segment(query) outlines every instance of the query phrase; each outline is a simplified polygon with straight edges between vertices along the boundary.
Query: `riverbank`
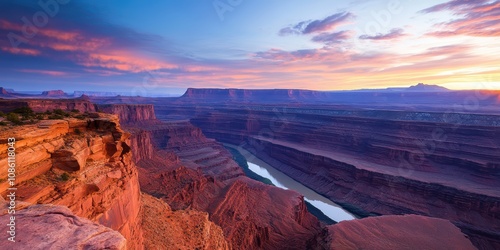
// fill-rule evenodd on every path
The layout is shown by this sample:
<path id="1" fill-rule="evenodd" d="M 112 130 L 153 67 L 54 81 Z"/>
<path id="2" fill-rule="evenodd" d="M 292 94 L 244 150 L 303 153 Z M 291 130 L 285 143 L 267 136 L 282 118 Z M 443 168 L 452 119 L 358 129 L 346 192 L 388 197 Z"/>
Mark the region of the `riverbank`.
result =
<path id="1" fill-rule="evenodd" d="M 268 164 L 256 157 L 248 151 L 231 144 L 224 144 L 233 155 L 235 159 L 242 168 L 247 176 L 253 179 L 285 189 L 291 189 L 303 195 L 306 202 L 309 203 L 310 211 L 312 213 L 324 222 L 329 224 L 346 220 L 356 219 L 357 217 L 333 202 L 322 196 L 305 186 L 299 183 L 285 174 L 277 170 Z"/>

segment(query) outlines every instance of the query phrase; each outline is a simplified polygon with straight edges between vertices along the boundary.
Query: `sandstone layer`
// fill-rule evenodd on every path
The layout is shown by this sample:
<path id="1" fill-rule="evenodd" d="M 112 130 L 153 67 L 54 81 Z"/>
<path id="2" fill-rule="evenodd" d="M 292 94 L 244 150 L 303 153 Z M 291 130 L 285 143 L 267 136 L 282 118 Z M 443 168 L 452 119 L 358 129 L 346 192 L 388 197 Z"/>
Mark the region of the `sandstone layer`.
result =
<path id="1" fill-rule="evenodd" d="M 132 160 L 132 154 L 127 141 L 129 135 L 122 130 L 117 116 L 100 114 L 95 118 L 84 120 L 73 119 L 42 121 L 33 125 L 20 126 L 0 132 L 2 173 L 0 177 L 0 191 L 4 197 L 8 193 L 7 188 L 11 186 L 7 179 L 5 166 L 7 166 L 7 138 L 16 137 L 16 174 L 15 185 L 17 189 L 16 194 L 19 201 L 32 204 L 40 203 L 66 206 L 77 216 L 89 219 L 119 232 L 127 239 L 129 249 L 142 249 L 142 241 L 140 193 L 137 170 Z"/>
<path id="2" fill-rule="evenodd" d="M 62 206 L 44 205 L 34 205 L 16 212 L 16 234 L 13 242 L 4 239 L 0 241 L 0 248 L 5 250 L 16 249 L 82 249 L 97 250 L 101 249 L 122 250 L 126 250 L 126 239 L 118 232 L 106 227 L 74 215 L 69 209 Z M 11 215 L 6 213 L 0 216 L 0 224 L 7 225 L 10 221 Z"/>
<path id="3" fill-rule="evenodd" d="M 52 111 L 58 109 L 62 110 L 67 111 L 77 110 L 81 112 L 96 112 L 95 106 L 87 97 L 83 96 L 83 97 L 71 99 L 27 99 L 5 100 L 0 99 L 0 111 L 5 112 L 10 112 L 17 108 L 26 107 L 30 108 L 36 112 L 41 112 Z"/>

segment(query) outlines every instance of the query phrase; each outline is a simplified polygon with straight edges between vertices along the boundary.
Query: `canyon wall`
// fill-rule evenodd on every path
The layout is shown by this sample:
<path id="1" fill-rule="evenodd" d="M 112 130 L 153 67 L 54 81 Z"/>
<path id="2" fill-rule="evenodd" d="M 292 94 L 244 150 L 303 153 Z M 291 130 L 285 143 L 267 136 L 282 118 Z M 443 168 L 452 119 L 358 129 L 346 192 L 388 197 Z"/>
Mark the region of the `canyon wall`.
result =
<path id="1" fill-rule="evenodd" d="M 2 166 L 0 188 L 3 196 L 7 193 L 6 188 L 10 187 L 6 174 L 7 148 L 7 138 L 16 138 L 16 193 L 20 200 L 28 204 L 42 203 L 66 206 L 77 216 L 86 218 L 120 232 L 127 240 L 128 249 L 142 249 L 143 241 L 141 223 L 141 214 L 140 193 L 137 170 L 132 160 L 132 155 L 127 140 L 129 135 L 122 130 L 117 116 L 100 114 L 97 118 L 82 120 L 73 119 L 42 121 L 36 124 L 16 127 L 0 132 Z"/>
<path id="2" fill-rule="evenodd" d="M 30 108 L 36 112 L 40 112 L 52 111 L 56 109 L 60 109 L 66 111 L 78 110 L 80 112 L 96 112 L 95 105 L 89 101 L 88 97 L 80 97 L 82 98 L 68 99 L 26 99 L 8 100 L 4 100 L 0 99 L 0 111 L 5 113 L 10 112 L 17 108 L 26 107 Z"/>
<path id="3" fill-rule="evenodd" d="M 242 169 L 233 161 L 232 156 L 223 146 L 212 139 L 207 139 L 200 129 L 185 121 L 173 122 L 142 121 L 139 126 L 129 123 L 125 128 L 132 133 L 131 140 L 133 145 L 140 145 L 152 143 L 154 150 L 153 156 L 141 150 L 136 150 L 134 154 L 139 170 L 139 177 L 142 190 L 166 202 L 176 211 L 182 211 L 186 209 L 208 212 L 210 220 L 221 227 L 230 249 L 277 249 L 281 248 L 294 249 L 305 249 L 307 242 L 313 238 L 320 230 L 320 225 L 317 219 L 308 212 L 302 196 L 295 192 L 283 190 L 254 181 L 244 176 Z"/>
<path id="4" fill-rule="evenodd" d="M 114 114 L 118 115 L 119 118 L 122 123 L 134 123 L 138 122 L 151 120 L 155 120 L 156 118 L 153 105 L 148 104 L 140 105 L 113 104 L 108 105 L 96 105 L 99 112 Z"/>
<path id="5" fill-rule="evenodd" d="M 453 91 L 434 85 L 419 84 L 408 88 L 400 88 L 372 90 L 348 91 L 317 91 L 298 89 L 207 89 L 190 88 L 179 98 L 172 103 L 183 104 L 218 104 L 230 103 L 239 104 L 243 103 L 250 104 L 268 104 L 272 103 L 281 105 L 300 104 L 343 105 L 362 105 L 384 107 L 398 107 L 398 109 L 410 110 L 417 106 L 433 109 L 445 107 L 449 108 L 453 108 L 453 104 L 464 104 L 468 106 L 473 106 L 477 104 L 482 110 L 498 114 L 500 92 L 496 91 L 480 90 L 462 91 Z M 156 103 L 162 105 L 169 99 L 166 99 L 162 102 Z M 469 100 L 474 100 L 473 105 L 469 105 Z M 468 112 L 473 110 L 465 110 L 462 112 Z"/>
<path id="6" fill-rule="evenodd" d="M 246 105 L 216 106 L 209 107 L 180 105 L 156 107 L 162 117 L 175 116 L 182 113 L 191 114 L 191 122 L 198 127 L 209 137 L 224 142 L 242 146 L 287 175 L 349 209 L 364 214 L 421 214 L 450 220 L 470 236 L 476 245 L 484 249 L 499 247 L 500 226 L 500 194 L 497 188 L 500 184 L 499 119 L 495 115 L 369 110 L 315 106 L 284 106 Z"/>

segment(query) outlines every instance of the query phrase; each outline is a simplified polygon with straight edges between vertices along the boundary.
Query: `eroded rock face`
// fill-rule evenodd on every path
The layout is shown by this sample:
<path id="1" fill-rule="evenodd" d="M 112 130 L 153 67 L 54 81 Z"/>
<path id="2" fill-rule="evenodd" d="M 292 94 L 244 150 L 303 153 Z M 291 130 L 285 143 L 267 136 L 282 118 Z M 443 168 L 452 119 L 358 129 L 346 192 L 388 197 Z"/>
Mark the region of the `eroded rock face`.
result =
<path id="1" fill-rule="evenodd" d="M 127 141 L 129 135 L 122 130 L 117 116 L 98 113 L 96 117 L 83 122 L 73 119 L 50 121 L 43 121 L 38 124 L 16 127 L 11 130 L 0 132 L 0 137 L 2 141 L 11 136 L 16 136 L 17 170 L 16 186 L 19 200 L 24 202 L 62 205 L 68 207 L 75 215 L 92 220 L 119 232 L 128 240 L 128 249 L 142 249 L 141 206 L 137 169 L 132 159 L 132 153 Z M 0 184 L 4 196 L 8 184 L 4 179 Z M 81 133 L 74 133 L 77 128 Z M 7 158 L 2 155 L 2 161 Z M 2 148 L 7 144 L 2 143 Z"/>
<path id="2" fill-rule="evenodd" d="M 144 230 L 144 240 L 145 249 L 174 249 L 187 250 L 191 249 L 210 250 L 216 249 L 221 250 L 230 249 L 229 245 L 225 238 L 222 229 L 214 223 L 210 221 L 208 213 L 191 210 L 180 210 L 174 211 L 164 202 L 146 194 L 142 196 L 144 219 L 142 223 Z"/>
<path id="3" fill-rule="evenodd" d="M 72 99 L 27 99 L 5 100 L 1 101 L 0 111 L 6 112 L 10 112 L 17 108 L 26 107 L 30 108 L 36 112 L 41 112 L 52 111 L 58 109 L 62 110 L 67 111 L 77 110 L 81 112 L 96 112 L 95 105 L 88 100 L 88 98 L 76 98 Z M 51 97 L 50 95 L 45 97 Z"/>
<path id="4" fill-rule="evenodd" d="M 127 126 L 126 130 L 135 131 L 131 137 L 139 141 L 152 141 L 154 148 L 154 155 L 150 158 L 144 158 L 145 154 L 140 154 L 138 165 L 140 173 L 141 190 L 165 201 L 176 210 L 191 209 L 208 212 L 212 221 L 221 227 L 231 249 L 305 249 L 307 241 L 320 231 L 320 225 L 317 219 L 307 211 L 303 198 L 299 194 L 263 184 L 252 180 L 244 176 L 242 169 L 233 161 L 232 156 L 223 146 L 211 139 L 207 139 L 199 129 L 184 121 L 159 124 L 155 123 L 148 126 L 142 123 L 140 128 Z"/>
<path id="5" fill-rule="evenodd" d="M 318 237 L 315 242 L 311 244 L 314 249 L 390 249 L 449 249 L 472 250 L 476 249 L 460 230 L 450 222 L 446 220 L 414 215 L 407 215 L 403 216 L 387 216 L 373 217 L 350 221 L 344 221 L 338 224 L 326 227 Z"/>
<path id="6" fill-rule="evenodd" d="M 75 99 L 55 99 L 51 100 L 47 99 L 39 100 L 35 99 L 26 101 L 28 105 L 33 111 L 38 112 L 52 111 L 56 109 L 66 110 L 64 111 L 78 110 L 81 112 L 94 112 L 96 111 L 93 103 L 88 100 L 81 98 L 77 98 Z"/>
<path id="7" fill-rule="evenodd" d="M 451 221 L 470 236 L 475 245 L 486 249 L 500 247 L 500 216 L 500 194 L 497 187 L 500 183 L 499 147 L 500 135 L 498 116 L 477 114 L 374 110 L 313 105 L 291 105 L 284 107 L 257 105 L 208 107 L 207 106 L 172 105 L 157 108 L 166 114 L 191 113 L 191 122 L 202 129 L 207 136 L 222 142 L 241 145 L 271 165 L 321 194 L 336 202 L 359 208 L 369 214 L 417 214 L 443 218 Z M 196 109 L 196 113 L 189 112 Z"/>
<path id="8" fill-rule="evenodd" d="M 144 104 L 142 105 L 135 105 L 115 104 L 110 105 L 96 105 L 99 112 L 114 114 L 118 115 L 121 122 L 124 123 L 130 123 L 142 121 L 155 120 L 156 118 L 153 105 Z"/>
<path id="9" fill-rule="evenodd" d="M 86 139 L 77 139 L 72 141 L 67 145 L 63 148 L 59 149 L 53 153 L 52 152 L 53 167 L 63 170 L 70 171 L 76 171 L 83 170 L 86 164 L 87 159 L 90 155 L 90 149 Z"/>
<path id="10" fill-rule="evenodd" d="M 127 243 L 125 238 L 118 232 L 84 218 L 79 217 L 74 215 L 69 209 L 62 206 L 44 205 L 34 205 L 16 212 L 16 233 L 15 242 L 11 242 L 5 239 L 0 241 L 0 249 L 96 249 L 125 250 Z M 7 226 L 11 215 L 5 214 L 0 216 L 0 223 Z"/>

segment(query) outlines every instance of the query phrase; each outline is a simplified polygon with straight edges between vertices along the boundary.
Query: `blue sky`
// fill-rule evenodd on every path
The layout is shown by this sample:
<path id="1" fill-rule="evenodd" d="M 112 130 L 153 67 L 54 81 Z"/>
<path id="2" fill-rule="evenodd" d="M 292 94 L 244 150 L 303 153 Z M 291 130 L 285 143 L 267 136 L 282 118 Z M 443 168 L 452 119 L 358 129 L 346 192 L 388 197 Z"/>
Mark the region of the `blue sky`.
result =
<path id="1" fill-rule="evenodd" d="M 382 1 L 355 0 L 351 1 L 260 0 L 146 1 L 119 0 L 97 1 L 63 0 L 44 0 L 53 9 L 45 10 L 33 0 L 0 2 L 0 86 L 22 90 L 62 89 L 69 92 L 76 90 L 115 91 L 131 91 L 139 94 L 181 92 L 187 87 L 248 88 L 287 88 L 329 90 L 408 86 L 420 82 L 440 85 L 455 89 L 500 89 L 500 68 L 497 62 L 500 58 L 500 2 L 487 0 L 417 1 L 390 0 Z M 36 26 L 36 34 L 32 38 L 23 33 L 24 17 Z M 39 27 L 35 25 L 33 19 L 37 14 Z M 18 45 L 11 41 L 16 34 Z"/>

